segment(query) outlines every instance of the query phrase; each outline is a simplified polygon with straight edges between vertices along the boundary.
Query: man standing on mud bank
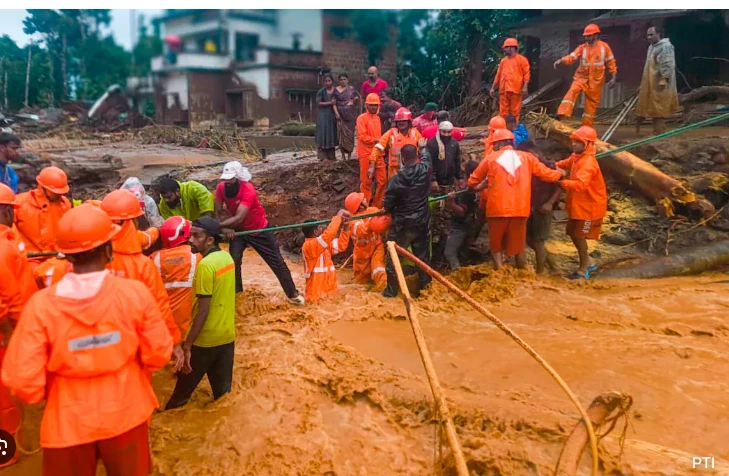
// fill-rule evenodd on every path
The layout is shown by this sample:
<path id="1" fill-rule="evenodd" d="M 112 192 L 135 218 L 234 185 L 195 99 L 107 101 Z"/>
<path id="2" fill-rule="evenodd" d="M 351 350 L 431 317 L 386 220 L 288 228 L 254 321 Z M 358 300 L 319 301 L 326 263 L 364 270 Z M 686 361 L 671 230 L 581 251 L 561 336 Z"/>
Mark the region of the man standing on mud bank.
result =
<path id="1" fill-rule="evenodd" d="M 250 174 L 237 160 L 226 163 L 215 193 L 215 212 L 225 235 L 230 241 L 230 252 L 235 263 L 235 293 L 243 292 L 241 271 L 242 259 L 245 250 L 249 245 L 261 256 L 278 279 L 290 303 L 297 305 L 305 305 L 305 298 L 299 294 L 289 270 L 281 254 L 276 235 L 270 231 L 240 236 L 235 235 L 236 231 L 260 230 L 269 227 L 266 213 L 259 200 L 255 187 L 249 183 Z M 222 217 L 226 209 L 226 217 Z"/>
<path id="2" fill-rule="evenodd" d="M 360 92 L 360 96 L 366 98 L 368 94 L 374 93 L 379 96 L 382 91 L 388 89 L 388 84 L 384 79 L 379 78 L 378 71 L 377 67 L 371 66 L 367 72 L 368 80 L 362 83 Z"/>
<path id="3" fill-rule="evenodd" d="M 18 184 L 19 180 L 17 174 L 10 165 L 10 162 L 17 159 L 21 141 L 17 136 L 5 133 L 0 133 L 0 182 L 8 186 L 16 195 L 18 192 Z"/>
<path id="4" fill-rule="evenodd" d="M 180 407 L 186 404 L 201 380 L 207 374 L 215 401 L 231 391 L 235 338 L 235 281 L 234 270 L 235 264 L 229 253 L 219 249 L 219 241 L 222 230 L 218 221 L 210 217 L 203 217 L 192 223 L 189 241 L 192 253 L 200 253 L 203 257 L 196 268 L 193 280 L 194 298 L 192 313 L 194 317 L 188 334 L 183 343 L 184 363 L 173 393 L 165 408 L 167 410 Z"/>
<path id="5" fill-rule="evenodd" d="M 426 264 L 430 263 L 429 247 L 430 237 L 429 224 L 430 220 L 429 197 L 433 174 L 430 153 L 424 148 L 420 164 L 418 160 L 418 151 L 417 146 L 408 144 L 402 147 L 400 154 L 404 166 L 390 181 L 384 199 L 383 209 L 392 216 L 392 223 L 389 230 L 390 240 L 394 241 L 400 246 L 404 248 L 412 247 L 412 253 Z M 383 297 L 396 297 L 399 291 L 399 285 L 392 261 L 388 253 L 386 263 L 387 287 L 383 293 Z M 420 289 L 426 288 L 431 282 L 430 276 L 422 270 L 418 269 L 420 285 Z"/>
<path id="6" fill-rule="evenodd" d="M 644 118 L 652 118 L 653 124 L 653 132 L 656 136 L 666 131 L 665 120 L 680 109 L 677 93 L 674 47 L 668 38 L 662 38 L 661 32 L 658 27 L 652 26 L 647 31 L 647 38 L 650 44 L 648 50 L 635 111 L 636 117 L 636 133 L 640 134 L 640 126 Z"/>

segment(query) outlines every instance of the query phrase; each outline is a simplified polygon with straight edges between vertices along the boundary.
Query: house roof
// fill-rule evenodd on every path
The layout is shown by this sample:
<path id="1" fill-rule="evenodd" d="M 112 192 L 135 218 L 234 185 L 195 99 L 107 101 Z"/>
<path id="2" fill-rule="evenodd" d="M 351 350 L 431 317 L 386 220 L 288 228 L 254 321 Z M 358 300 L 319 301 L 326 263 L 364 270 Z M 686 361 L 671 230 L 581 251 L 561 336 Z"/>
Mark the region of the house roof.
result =
<path id="1" fill-rule="evenodd" d="M 509 30 L 516 31 L 538 30 L 544 28 L 552 28 L 566 26 L 578 25 L 583 26 L 585 23 L 592 22 L 599 24 L 603 21 L 610 21 L 623 20 L 628 21 L 649 18 L 660 18 L 683 15 L 692 11 L 687 9 L 668 10 L 664 9 L 656 10 L 609 10 L 608 12 L 595 16 L 596 10 L 565 10 L 555 14 L 530 18 L 519 24 L 513 26 Z"/>

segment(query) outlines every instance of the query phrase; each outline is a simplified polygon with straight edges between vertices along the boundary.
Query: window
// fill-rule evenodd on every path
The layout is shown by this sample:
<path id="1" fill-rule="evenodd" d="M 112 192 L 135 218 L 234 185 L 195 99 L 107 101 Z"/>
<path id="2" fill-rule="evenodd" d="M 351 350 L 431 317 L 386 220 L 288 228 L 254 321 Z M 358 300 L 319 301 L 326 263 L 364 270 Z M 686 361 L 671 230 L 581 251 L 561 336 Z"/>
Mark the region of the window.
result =
<path id="1" fill-rule="evenodd" d="M 245 33 L 236 33 L 236 61 L 255 61 L 256 51 L 259 46 L 259 36 L 255 34 Z"/>
<path id="2" fill-rule="evenodd" d="M 288 92 L 288 98 L 289 102 L 295 103 L 303 109 L 310 109 L 312 105 L 312 93 L 308 92 Z"/>

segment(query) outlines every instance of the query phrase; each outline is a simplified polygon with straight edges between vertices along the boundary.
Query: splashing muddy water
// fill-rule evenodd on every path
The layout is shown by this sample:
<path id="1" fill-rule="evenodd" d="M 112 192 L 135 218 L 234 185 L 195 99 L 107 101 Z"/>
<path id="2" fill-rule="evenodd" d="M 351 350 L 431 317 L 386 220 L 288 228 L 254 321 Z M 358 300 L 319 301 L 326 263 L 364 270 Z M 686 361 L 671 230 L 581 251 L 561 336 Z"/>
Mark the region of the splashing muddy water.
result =
<path id="1" fill-rule="evenodd" d="M 435 440 L 433 401 L 401 299 L 386 299 L 354 283 L 349 269 L 339 273 L 339 295 L 320 304 L 300 308 L 290 306 L 273 275 L 256 253 L 246 252 L 244 275 L 246 290 L 238 299 L 236 362 L 232 393 L 214 403 L 207 381 L 202 383 L 186 408 L 154 414 L 151 425 L 151 444 L 156 474 L 193 475 L 221 474 L 314 475 L 456 474 L 444 441 Z M 729 474 L 729 433 L 727 400 L 729 376 L 729 327 L 726 323 L 729 295 L 719 276 L 638 281 L 571 282 L 537 277 L 528 272 L 505 269 L 497 273 L 484 266 L 459 271 L 454 280 L 520 334 L 561 374 L 586 408 L 596 395 L 614 390 L 629 393 L 634 399 L 622 457 L 618 441 L 621 425 L 601 442 L 601 469 L 608 475 L 707 474 L 692 468 L 692 456 L 715 456 L 715 474 Z M 450 294 L 436 283 L 415 302 L 421 313 L 421 322 L 472 475 L 552 475 L 561 448 L 579 417 L 565 396 L 540 366 L 481 315 Z M 166 369 L 154 375 L 154 385 L 161 403 L 167 402 L 175 379 Z M 6 470 L 7 474 L 30 474 L 31 464 L 39 468 L 39 455 Z M 303 289 L 300 264 L 290 264 L 299 288 Z M 584 453 L 579 474 L 589 474 L 589 453 Z M 442 449 L 442 459 L 434 459 L 434 450 Z"/>

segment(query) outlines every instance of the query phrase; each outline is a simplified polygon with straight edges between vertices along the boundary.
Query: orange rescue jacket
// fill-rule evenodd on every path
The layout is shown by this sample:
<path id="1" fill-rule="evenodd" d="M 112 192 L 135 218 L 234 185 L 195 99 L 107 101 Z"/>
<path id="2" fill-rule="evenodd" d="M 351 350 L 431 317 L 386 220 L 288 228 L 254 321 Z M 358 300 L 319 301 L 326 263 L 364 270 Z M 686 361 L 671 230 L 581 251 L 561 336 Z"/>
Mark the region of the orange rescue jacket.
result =
<path id="1" fill-rule="evenodd" d="M 170 301 L 170 305 L 174 319 L 181 332 L 182 337 L 186 335 L 191 321 L 194 295 L 193 288 L 193 280 L 197 264 L 202 259 L 202 255 L 192 253 L 190 245 L 184 244 L 176 247 L 163 249 L 154 253 L 150 257 L 160 274 Z"/>
<path id="2" fill-rule="evenodd" d="M 58 282 L 68 273 L 73 272 L 73 267 L 71 263 L 64 259 L 56 257 L 51 257 L 37 266 L 33 271 L 33 275 L 36 283 L 39 289 L 47 288 Z"/>
<path id="3" fill-rule="evenodd" d="M 514 93 L 521 94 L 523 89 L 524 85 L 529 83 L 530 79 L 530 65 L 528 59 L 517 53 L 512 57 L 506 56 L 500 61 L 494 81 L 493 85 L 498 85 L 498 89 L 500 93 Z"/>
<path id="4" fill-rule="evenodd" d="M 72 208 L 72 204 L 66 197 L 62 197 L 58 202 L 50 202 L 41 188 L 16 195 L 16 201 L 19 205 L 15 212 L 15 223 L 23 241 L 27 252 L 50 252 L 55 250 L 57 227 L 59 221 L 63 214 Z M 36 260 L 42 261 L 43 257 Z"/>
<path id="5" fill-rule="evenodd" d="M 560 59 L 565 64 L 570 65 L 579 60 L 579 65 L 574 75 L 574 82 L 587 83 L 590 88 L 601 88 L 605 80 L 605 67 L 613 75 L 617 74 L 617 64 L 610 46 L 605 42 L 598 40 L 592 45 L 585 43 L 580 45 L 570 54 Z"/>
<path id="6" fill-rule="evenodd" d="M 372 150 L 382 135 L 381 121 L 379 115 L 366 112 L 358 116 L 356 123 L 357 133 L 357 153 L 360 160 L 364 159 L 369 160 Z"/>
<path id="7" fill-rule="evenodd" d="M 415 127 L 411 127 L 409 131 L 405 134 L 401 133 L 397 128 L 390 129 L 384 133 L 378 142 L 374 147 L 370 156 L 370 163 L 375 163 L 383 157 L 386 151 L 389 151 L 388 168 L 388 181 L 399 171 L 402 165 L 400 155 L 401 148 L 407 145 L 414 145 L 418 150 L 419 155 L 420 151 L 418 144 L 422 136 Z"/>
<path id="8" fill-rule="evenodd" d="M 362 220 L 351 221 L 336 240 L 333 249 L 333 254 L 346 250 L 349 244 L 350 240 L 354 243 L 353 252 L 353 270 L 356 282 L 364 284 L 370 281 L 376 273 L 385 272 L 384 261 L 373 263 L 373 257 L 377 254 L 379 259 L 380 253 L 384 259 L 384 245 L 380 234 L 371 231 L 370 226 L 371 218 L 367 218 Z M 369 207 L 360 214 L 369 214 L 378 212 L 380 210 L 375 207 Z"/>
<path id="9" fill-rule="evenodd" d="M 64 448 L 115 437 L 147 421 L 158 404 L 148 373 L 162 367 L 170 359 L 173 343 L 150 292 L 140 283 L 106 274 L 96 295 L 82 299 L 58 294 L 63 282 L 38 292 L 28 301 L 9 345 L 2 370 L 2 382 L 22 401 L 32 404 L 47 400 L 41 425 L 40 443 L 43 448 Z"/>
<path id="10" fill-rule="evenodd" d="M 304 273 L 306 280 L 305 298 L 307 302 L 316 301 L 324 296 L 337 290 L 337 281 L 335 268 L 332 261 L 332 246 L 342 222 L 341 217 L 335 216 L 321 235 L 315 238 L 307 238 L 302 247 L 302 253 L 304 260 Z"/>
<path id="11" fill-rule="evenodd" d="M 8 317 L 13 320 L 18 319 L 26 302 L 38 289 L 32 275 L 32 271 L 25 252 L 18 241 L 18 236 L 12 228 L 0 224 L 0 320 Z"/>
<path id="12" fill-rule="evenodd" d="M 541 163 L 536 157 L 529 153 L 521 151 L 515 151 L 510 145 L 493 153 L 480 163 L 468 180 L 468 187 L 474 187 L 481 183 L 484 179 L 488 178 L 486 217 L 526 217 L 530 216 L 532 174 L 547 182 L 554 182 L 560 179 L 561 175 L 559 171 L 550 169 Z"/>
<path id="13" fill-rule="evenodd" d="M 106 267 L 117 276 L 143 282 L 151 292 L 160 309 L 162 316 L 175 343 L 179 342 L 181 338 L 180 330 L 175 322 L 170 306 L 170 301 L 159 272 L 150 258 L 142 254 L 136 228 L 131 220 L 122 221 L 122 229 L 112 240 L 113 254 L 114 258 Z"/>
<path id="14" fill-rule="evenodd" d="M 566 209 L 570 219 L 583 220 L 595 220 L 603 218 L 606 214 L 607 208 L 607 189 L 599 165 L 596 158 L 594 145 L 590 145 L 582 155 L 573 154 L 566 159 L 558 162 L 556 167 L 570 170 L 569 179 L 562 180 L 560 184 L 566 190 Z"/>

